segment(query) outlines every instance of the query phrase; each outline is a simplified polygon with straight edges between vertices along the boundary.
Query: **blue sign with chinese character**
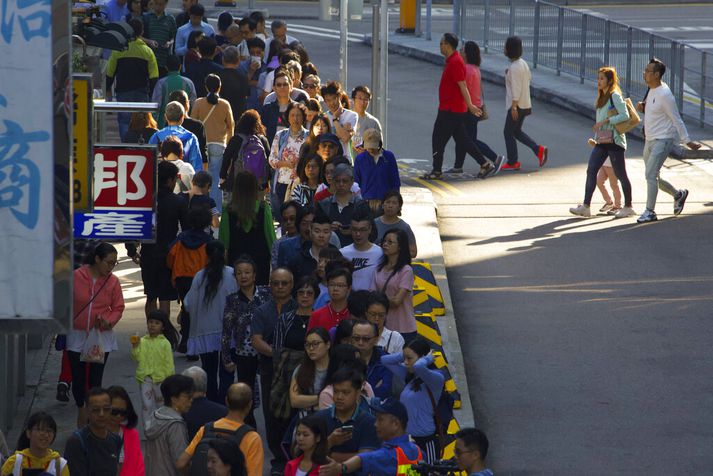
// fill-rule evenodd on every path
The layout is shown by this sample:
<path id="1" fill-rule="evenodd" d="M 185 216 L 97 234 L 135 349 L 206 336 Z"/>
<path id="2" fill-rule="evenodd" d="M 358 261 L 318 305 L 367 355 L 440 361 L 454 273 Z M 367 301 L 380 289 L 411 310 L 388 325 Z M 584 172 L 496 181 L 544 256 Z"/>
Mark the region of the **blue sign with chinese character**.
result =
<path id="1" fill-rule="evenodd" d="M 74 213 L 74 236 L 78 238 L 98 239 L 106 241 L 131 240 L 141 241 L 153 239 L 153 211 L 149 210 L 95 210 L 89 213 Z"/>

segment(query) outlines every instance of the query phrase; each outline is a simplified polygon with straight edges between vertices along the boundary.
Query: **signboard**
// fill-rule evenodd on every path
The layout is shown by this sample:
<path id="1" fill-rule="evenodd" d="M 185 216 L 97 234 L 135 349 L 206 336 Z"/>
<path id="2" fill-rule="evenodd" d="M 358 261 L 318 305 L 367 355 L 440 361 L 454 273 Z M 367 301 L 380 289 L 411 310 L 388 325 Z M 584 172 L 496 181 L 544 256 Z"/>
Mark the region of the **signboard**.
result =
<path id="1" fill-rule="evenodd" d="M 70 309 L 58 300 L 61 308 L 55 308 L 56 291 L 69 295 L 70 275 L 66 274 L 71 237 L 64 233 L 63 224 L 70 223 L 61 204 L 55 203 L 55 193 L 67 195 L 69 171 L 62 163 L 69 155 L 69 148 L 62 146 L 68 142 L 69 131 L 62 102 L 66 77 L 62 73 L 68 71 L 69 23 L 68 3 L 63 1 L 3 1 L 0 10 L 0 56 L 2 60 L 2 76 L 0 80 L 0 257 L 0 332 L 40 332 L 50 329 L 57 329 L 69 322 Z M 55 290 L 57 276 L 62 284 Z M 0 387 L 6 385 L 0 378 Z"/>
<path id="2" fill-rule="evenodd" d="M 92 163 L 91 159 L 92 145 L 92 135 L 91 130 L 93 114 L 93 87 L 91 74 L 74 74 L 72 78 L 73 92 L 73 140 L 72 144 L 73 174 L 73 185 L 72 189 L 74 210 L 78 212 L 87 212 L 92 210 L 93 203 L 92 198 Z"/>
<path id="3" fill-rule="evenodd" d="M 157 150 L 155 146 L 113 145 L 95 145 L 94 150 L 94 193 L 93 212 L 75 213 L 74 228 L 74 238 L 89 238 L 110 241 L 155 241 L 155 216 L 157 161 Z"/>

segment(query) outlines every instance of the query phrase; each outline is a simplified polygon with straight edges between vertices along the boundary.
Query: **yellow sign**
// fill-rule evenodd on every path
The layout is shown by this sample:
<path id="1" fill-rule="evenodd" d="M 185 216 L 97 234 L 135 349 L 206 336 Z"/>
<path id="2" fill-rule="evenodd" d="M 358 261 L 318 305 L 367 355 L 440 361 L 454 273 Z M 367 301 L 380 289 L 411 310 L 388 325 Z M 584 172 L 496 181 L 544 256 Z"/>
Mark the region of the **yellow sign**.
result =
<path id="1" fill-rule="evenodd" d="M 92 142 L 91 130 L 93 114 L 93 87 L 91 74 L 73 74 L 72 79 L 73 94 L 72 99 L 72 127 L 73 201 L 74 212 L 91 212 L 93 208 L 92 183 L 93 169 L 91 160 Z"/>

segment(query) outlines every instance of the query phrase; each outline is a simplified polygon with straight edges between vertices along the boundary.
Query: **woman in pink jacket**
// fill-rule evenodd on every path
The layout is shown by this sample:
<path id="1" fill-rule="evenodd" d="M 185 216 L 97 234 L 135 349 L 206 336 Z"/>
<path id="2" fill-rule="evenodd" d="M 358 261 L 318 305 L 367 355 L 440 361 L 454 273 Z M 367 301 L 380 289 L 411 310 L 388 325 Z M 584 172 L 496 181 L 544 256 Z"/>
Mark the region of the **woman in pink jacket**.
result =
<path id="1" fill-rule="evenodd" d="M 112 329 L 121 318 L 125 305 L 119 280 L 112 272 L 117 263 L 117 250 L 109 243 L 99 243 L 89 257 L 89 263 L 74 271 L 73 315 L 73 326 L 67 336 L 67 350 L 72 373 L 72 393 L 79 411 L 77 425 L 80 428 L 86 425 L 87 417 L 85 399 L 87 389 L 97 386 L 101 386 L 105 362 L 110 352 L 119 349 Z M 87 342 L 90 333 L 95 328 L 99 334 L 99 342 L 104 353 L 103 362 L 91 363 L 82 362 L 80 358 Z"/>
<path id="2" fill-rule="evenodd" d="M 108 427 L 109 431 L 120 436 L 123 442 L 122 448 L 119 456 L 120 468 L 119 476 L 145 476 L 144 458 L 142 453 L 139 434 L 135 427 L 138 421 L 138 416 L 135 411 L 130 398 L 126 390 L 120 386 L 112 386 L 107 389 L 111 398 L 111 414 Z"/>

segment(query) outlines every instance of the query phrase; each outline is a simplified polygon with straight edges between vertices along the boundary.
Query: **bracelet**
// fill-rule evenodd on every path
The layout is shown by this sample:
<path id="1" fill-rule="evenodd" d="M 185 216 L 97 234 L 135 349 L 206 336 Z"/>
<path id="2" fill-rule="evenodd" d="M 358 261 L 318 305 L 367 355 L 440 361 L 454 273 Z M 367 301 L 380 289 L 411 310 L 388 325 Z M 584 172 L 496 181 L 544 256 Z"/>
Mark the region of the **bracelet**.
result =
<path id="1" fill-rule="evenodd" d="M 341 474 L 344 475 L 348 473 L 348 469 L 346 464 L 344 463 L 342 463 L 341 466 Z"/>

